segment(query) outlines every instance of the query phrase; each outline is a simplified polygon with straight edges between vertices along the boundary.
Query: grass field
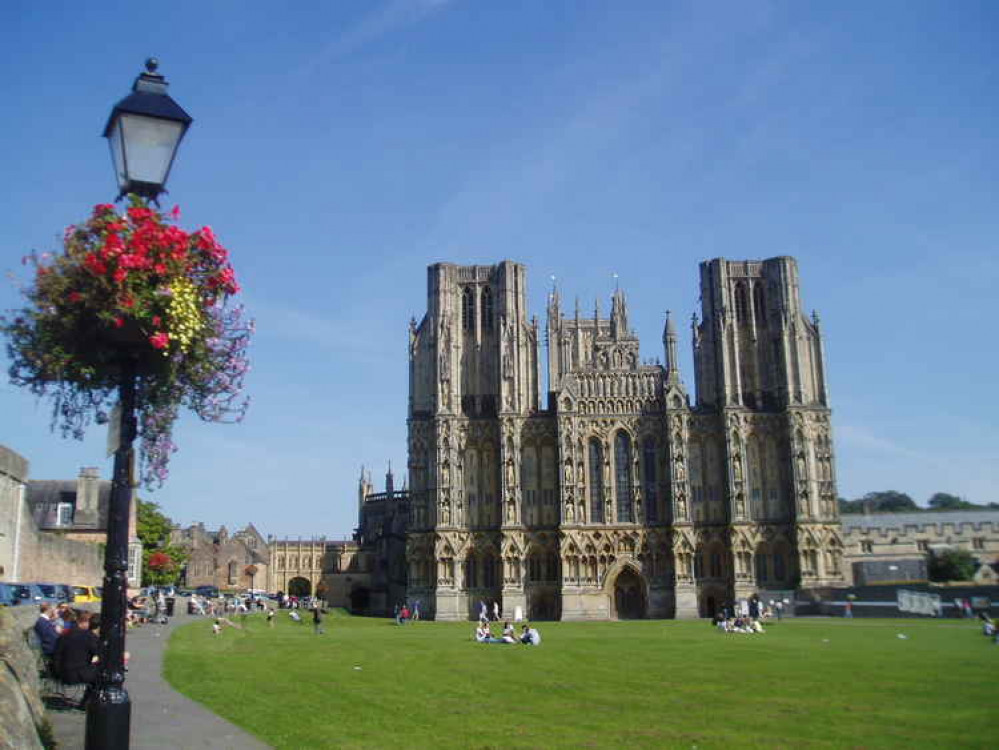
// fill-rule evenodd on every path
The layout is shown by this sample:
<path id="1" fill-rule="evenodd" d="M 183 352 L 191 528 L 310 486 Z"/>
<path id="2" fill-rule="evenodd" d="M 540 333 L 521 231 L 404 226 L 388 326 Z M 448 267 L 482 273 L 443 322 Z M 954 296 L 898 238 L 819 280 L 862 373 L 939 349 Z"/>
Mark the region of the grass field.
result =
<path id="1" fill-rule="evenodd" d="M 544 643 L 539 647 L 477 644 L 471 640 L 474 624 L 423 622 L 399 628 L 390 620 L 331 616 L 324 636 L 313 635 L 311 624 L 294 624 L 282 612 L 271 630 L 259 616 L 251 616 L 244 631 L 227 628 L 214 638 L 207 620 L 175 630 L 166 653 L 165 677 L 177 689 L 278 748 L 406 748 L 731 748 L 740 747 L 879 748 L 983 748 L 999 746 L 999 706 L 995 676 L 999 652 L 971 621 L 801 619 L 774 625 L 763 635 L 720 634 L 704 622 L 539 623 Z"/>

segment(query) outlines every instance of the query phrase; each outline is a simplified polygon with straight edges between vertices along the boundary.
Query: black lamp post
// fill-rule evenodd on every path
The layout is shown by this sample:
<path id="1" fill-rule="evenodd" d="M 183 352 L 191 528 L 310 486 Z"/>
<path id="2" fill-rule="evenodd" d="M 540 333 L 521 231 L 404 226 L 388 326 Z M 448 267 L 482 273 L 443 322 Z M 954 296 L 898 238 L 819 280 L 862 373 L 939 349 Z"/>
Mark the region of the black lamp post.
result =
<path id="1" fill-rule="evenodd" d="M 124 684 L 124 672 L 129 518 L 132 495 L 133 442 L 136 435 L 135 405 L 137 376 L 140 361 L 136 349 L 118 342 L 121 363 L 120 400 L 120 435 L 114 458 L 113 479 L 107 514 L 107 537 L 100 631 L 101 655 L 96 685 L 87 706 L 86 750 L 116 750 L 129 748 L 131 704 Z M 166 92 L 167 84 L 163 76 L 156 73 L 157 61 L 149 58 L 145 71 L 135 81 L 132 93 L 114 106 L 104 132 L 109 141 L 121 197 L 131 192 L 153 201 L 162 193 L 178 146 L 192 120 Z"/>

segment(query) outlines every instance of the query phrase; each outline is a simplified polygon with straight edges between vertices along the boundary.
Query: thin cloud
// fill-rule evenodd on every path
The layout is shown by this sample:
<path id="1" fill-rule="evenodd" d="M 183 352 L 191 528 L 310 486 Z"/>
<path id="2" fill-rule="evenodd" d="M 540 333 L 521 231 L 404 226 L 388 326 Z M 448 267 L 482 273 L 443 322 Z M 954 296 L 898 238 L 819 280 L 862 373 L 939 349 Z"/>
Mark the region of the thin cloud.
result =
<path id="1" fill-rule="evenodd" d="M 345 29 L 338 35 L 325 44 L 321 50 L 302 68 L 301 73 L 308 73 L 325 64 L 347 57 L 382 37 L 422 21 L 446 8 L 454 0 L 390 0 L 361 18 L 356 24 Z"/>

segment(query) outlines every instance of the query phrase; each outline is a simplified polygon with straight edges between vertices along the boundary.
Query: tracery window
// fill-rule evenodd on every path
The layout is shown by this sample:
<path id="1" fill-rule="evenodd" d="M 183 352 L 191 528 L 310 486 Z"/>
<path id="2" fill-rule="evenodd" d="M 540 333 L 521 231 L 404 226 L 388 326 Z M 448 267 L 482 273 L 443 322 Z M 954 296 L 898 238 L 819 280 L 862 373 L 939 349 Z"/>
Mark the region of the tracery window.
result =
<path id="1" fill-rule="evenodd" d="M 601 443 L 598 438 L 593 438 L 589 441 L 590 507 L 590 518 L 593 523 L 604 523 L 603 471 L 603 452 Z"/>
<path id="2" fill-rule="evenodd" d="M 763 552 L 759 552 L 755 555 L 756 571 L 756 579 L 757 583 L 766 583 L 768 579 L 767 570 L 767 555 Z"/>
<path id="3" fill-rule="evenodd" d="M 766 310 L 764 296 L 763 286 L 761 282 L 757 282 L 754 286 L 753 291 L 754 310 L 756 325 L 761 327 L 766 325 Z"/>
<path id="4" fill-rule="evenodd" d="M 634 522 L 634 507 L 631 480 L 632 451 L 630 437 L 623 431 L 619 431 L 615 438 L 615 487 L 617 502 L 617 522 L 622 523 Z"/>
<path id="5" fill-rule="evenodd" d="M 656 455 L 655 440 L 651 437 L 646 437 L 643 443 L 643 477 L 646 519 L 650 522 L 658 521 L 658 501 L 656 489 L 657 478 L 656 473 Z"/>
<path id="6" fill-rule="evenodd" d="M 486 331 L 492 331 L 494 318 L 493 313 L 493 297 L 490 287 L 485 287 L 482 294 L 482 328 Z"/>
<path id="7" fill-rule="evenodd" d="M 465 287 L 462 294 L 462 326 L 464 331 L 472 331 L 474 328 L 474 299 L 473 292 L 471 287 Z"/>
<path id="8" fill-rule="evenodd" d="M 745 284 L 741 283 L 736 283 L 735 292 L 735 304 L 737 321 L 744 324 L 748 319 L 748 302 Z"/>
<path id="9" fill-rule="evenodd" d="M 773 555 L 773 561 L 774 579 L 777 581 L 784 581 L 786 578 L 785 559 L 783 553 L 779 552 L 775 552 Z"/>

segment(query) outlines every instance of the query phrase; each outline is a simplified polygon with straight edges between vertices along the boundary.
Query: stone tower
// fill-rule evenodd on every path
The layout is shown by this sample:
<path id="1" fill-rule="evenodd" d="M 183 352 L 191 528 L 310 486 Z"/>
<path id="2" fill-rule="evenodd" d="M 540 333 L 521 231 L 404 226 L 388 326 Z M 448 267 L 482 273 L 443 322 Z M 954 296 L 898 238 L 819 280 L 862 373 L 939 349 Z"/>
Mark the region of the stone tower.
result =
<path id="1" fill-rule="evenodd" d="M 692 488 L 695 520 L 709 525 L 709 538 L 723 539 L 717 525 L 725 523 L 725 559 L 732 587 L 729 596 L 744 598 L 763 583 L 796 579 L 800 586 L 826 585 L 841 580 L 842 541 L 840 536 L 830 420 L 821 332 L 816 315 L 810 321 L 801 310 L 797 262 L 791 257 L 779 257 L 761 261 L 712 260 L 700 264 L 702 320 L 693 329 L 697 390 L 698 433 L 694 438 L 701 454 L 700 486 Z M 720 476 L 711 468 L 717 464 L 726 467 Z M 711 555 L 702 564 L 715 565 Z"/>
<path id="2" fill-rule="evenodd" d="M 409 464 L 411 508 L 408 554 L 412 597 L 423 599 L 423 605 L 439 619 L 467 619 L 479 600 L 500 600 L 506 573 L 500 561 L 504 542 L 503 527 L 519 524 L 521 513 L 517 496 L 511 491 L 516 485 L 516 460 L 521 422 L 540 409 L 540 378 L 537 321 L 527 319 L 525 267 L 505 260 L 495 266 L 461 266 L 442 262 L 429 267 L 427 313 L 419 325 L 411 322 L 410 343 Z"/>

